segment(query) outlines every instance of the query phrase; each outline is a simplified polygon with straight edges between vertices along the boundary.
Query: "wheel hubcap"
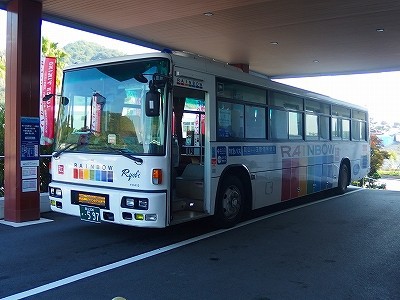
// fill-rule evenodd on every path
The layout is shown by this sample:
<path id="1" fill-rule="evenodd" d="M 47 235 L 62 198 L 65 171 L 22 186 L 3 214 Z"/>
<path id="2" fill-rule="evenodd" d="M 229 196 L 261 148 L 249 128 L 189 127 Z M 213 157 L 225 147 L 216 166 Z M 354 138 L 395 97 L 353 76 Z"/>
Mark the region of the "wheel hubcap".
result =
<path id="1" fill-rule="evenodd" d="M 225 216 L 229 219 L 235 218 L 238 213 L 239 213 L 241 204 L 241 198 L 239 190 L 236 187 L 232 186 L 225 191 L 223 199 L 223 211 Z"/>

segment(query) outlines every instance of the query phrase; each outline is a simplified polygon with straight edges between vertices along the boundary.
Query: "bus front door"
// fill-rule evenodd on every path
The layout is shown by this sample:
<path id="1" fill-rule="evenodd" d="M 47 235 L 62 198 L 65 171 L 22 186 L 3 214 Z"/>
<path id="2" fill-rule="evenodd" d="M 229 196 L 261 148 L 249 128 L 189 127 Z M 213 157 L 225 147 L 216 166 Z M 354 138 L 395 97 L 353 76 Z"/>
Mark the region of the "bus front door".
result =
<path id="1" fill-rule="evenodd" d="M 205 140 L 204 136 L 205 132 L 205 92 L 186 88 L 176 87 L 174 90 L 173 107 L 174 115 L 174 120 L 172 128 L 174 137 L 172 146 L 173 152 L 172 158 L 171 202 L 171 224 L 174 224 L 201 217 L 205 215 L 204 204 L 204 144 Z"/>

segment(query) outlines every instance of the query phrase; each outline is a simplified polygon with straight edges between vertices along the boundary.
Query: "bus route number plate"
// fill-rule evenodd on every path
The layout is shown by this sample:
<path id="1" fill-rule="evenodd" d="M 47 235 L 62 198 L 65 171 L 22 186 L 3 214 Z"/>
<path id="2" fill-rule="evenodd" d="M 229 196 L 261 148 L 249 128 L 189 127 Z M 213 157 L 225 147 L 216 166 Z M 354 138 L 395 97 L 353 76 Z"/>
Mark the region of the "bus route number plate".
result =
<path id="1" fill-rule="evenodd" d="M 101 222 L 100 215 L 100 210 L 98 207 L 94 207 L 90 206 L 80 205 L 80 216 L 81 220 L 90 222 L 99 223 Z"/>

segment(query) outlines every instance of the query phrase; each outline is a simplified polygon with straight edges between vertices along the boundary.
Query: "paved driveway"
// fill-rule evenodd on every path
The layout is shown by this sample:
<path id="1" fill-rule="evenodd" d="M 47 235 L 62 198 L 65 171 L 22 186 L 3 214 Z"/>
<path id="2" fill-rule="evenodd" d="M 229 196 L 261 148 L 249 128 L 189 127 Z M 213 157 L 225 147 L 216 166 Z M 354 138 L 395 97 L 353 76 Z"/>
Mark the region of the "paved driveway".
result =
<path id="1" fill-rule="evenodd" d="M 302 206 L 291 206 L 295 202 L 257 212 L 254 217 L 232 229 L 216 231 L 204 220 L 161 230 L 138 229 L 106 224 L 89 224 L 72 217 L 51 213 L 44 214 L 51 222 L 28 227 L 14 228 L 0 224 L 0 298 L 11 299 L 111 299 L 119 295 L 129 299 L 400 299 L 400 193 L 395 191 L 369 190 L 354 190 L 344 196 L 329 198 L 310 203 L 310 198 L 298 201 Z"/>

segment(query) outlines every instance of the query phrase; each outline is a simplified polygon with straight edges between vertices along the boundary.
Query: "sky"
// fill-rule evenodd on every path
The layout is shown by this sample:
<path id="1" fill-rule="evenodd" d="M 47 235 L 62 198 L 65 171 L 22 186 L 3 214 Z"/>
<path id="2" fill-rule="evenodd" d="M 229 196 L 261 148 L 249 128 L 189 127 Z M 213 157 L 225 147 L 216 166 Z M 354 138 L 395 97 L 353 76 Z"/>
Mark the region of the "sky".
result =
<path id="1" fill-rule="evenodd" d="M 400 72 L 394 72 L 378 73 L 315 77 L 282 79 L 277 81 L 311 91 L 323 94 L 338 99 L 369 108 L 370 115 L 376 122 L 385 121 L 391 123 L 396 122 L 400 122 Z M 147 53 L 154 50 L 104 37 L 55 24 L 43 21 L 42 26 L 42 35 L 57 43 L 61 48 L 69 43 L 80 40 L 90 41 L 111 49 L 115 49 L 127 54 Z M 6 37 L 6 12 L 0 9 L 0 50 L 5 49 Z"/>

